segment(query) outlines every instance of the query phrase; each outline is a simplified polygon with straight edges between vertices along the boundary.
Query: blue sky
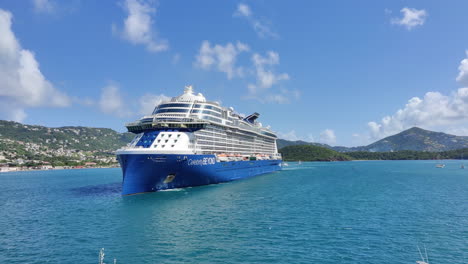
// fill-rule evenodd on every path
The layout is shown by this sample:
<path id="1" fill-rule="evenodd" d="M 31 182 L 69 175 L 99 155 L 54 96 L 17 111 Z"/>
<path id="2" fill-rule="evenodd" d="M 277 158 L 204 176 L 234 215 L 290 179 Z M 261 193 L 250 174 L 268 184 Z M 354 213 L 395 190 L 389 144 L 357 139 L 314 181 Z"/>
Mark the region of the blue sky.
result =
<path id="1" fill-rule="evenodd" d="M 112 128 L 119 131 L 125 131 L 124 124 L 146 114 L 161 100 L 181 93 L 185 85 L 192 84 L 197 92 L 245 114 L 260 112 L 260 122 L 273 128 L 281 137 L 349 146 L 363 145 L 414 126 L 461 135 L 468 135 L 468 87 L 468 21 L 466 17 L 467 1 L 289 1 L 226 1 L 136 0 L 104 1 L 79 0 L 61 1 L 52 0 L 0 1 L 0 118 L 49 126 L 79 125 Z"/>

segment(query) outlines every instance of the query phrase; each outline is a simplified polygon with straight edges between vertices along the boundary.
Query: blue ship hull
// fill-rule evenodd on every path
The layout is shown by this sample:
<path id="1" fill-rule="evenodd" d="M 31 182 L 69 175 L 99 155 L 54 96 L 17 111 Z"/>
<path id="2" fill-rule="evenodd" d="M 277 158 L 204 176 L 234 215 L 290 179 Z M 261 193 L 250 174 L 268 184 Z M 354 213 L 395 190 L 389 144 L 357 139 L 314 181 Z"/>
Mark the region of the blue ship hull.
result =
<path id="1" fill-rule="evenodd" d="M 120 163 L 123 173 L 122 195 L 126 195 L 147 192 L 152 192 L 160 190 L 205 185 L 226 182 L 272 172 L 277 171 L 281 169 L 281 160 L 267 160 L 235 161 L 217 162 L 215 155 L 191 155 L 169 154 L 119 154 L 117 157 Z"/>

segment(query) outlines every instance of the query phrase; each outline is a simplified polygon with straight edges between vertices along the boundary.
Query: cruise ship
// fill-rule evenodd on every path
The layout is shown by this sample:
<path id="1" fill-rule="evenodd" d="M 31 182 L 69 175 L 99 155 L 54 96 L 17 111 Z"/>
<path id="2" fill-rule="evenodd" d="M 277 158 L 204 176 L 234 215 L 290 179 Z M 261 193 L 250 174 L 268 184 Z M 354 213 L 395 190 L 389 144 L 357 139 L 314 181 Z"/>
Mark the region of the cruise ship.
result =
<path id="1" fill-rule="evenodd" d="M 122 194 L 126 195 L 170 189 L 204 185 L 226 182 L 281 170 L 282 155 L 277 151 L 276 134 L 257 121 L 260 114 L 256 113 L 246 116 L 236 113 L 232 107 L 228 108 L 223 107 L 217 102 L 207 101 L 201 93 L 195 94 L 191 86 L 186 86 L 182 95 L 173 98 L 156 106 L 151 115 L 145 116 L 134 122 L 126 124 L 128 131 L 137 135 L 127 146 L 116 151 L 117 157 L 123 172 Z"/>

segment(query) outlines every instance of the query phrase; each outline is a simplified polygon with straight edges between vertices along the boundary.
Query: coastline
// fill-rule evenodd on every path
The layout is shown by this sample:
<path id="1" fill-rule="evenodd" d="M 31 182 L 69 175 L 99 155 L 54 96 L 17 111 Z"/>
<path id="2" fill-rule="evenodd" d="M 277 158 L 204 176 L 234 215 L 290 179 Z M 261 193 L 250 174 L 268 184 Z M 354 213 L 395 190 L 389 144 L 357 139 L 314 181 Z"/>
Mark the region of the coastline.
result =
<path id="1" fill-rule="evenodd" d="M 351 162 L 370 161 L 438 161 L 439 163 L 445 161 L 465 161 L 465 159 L 353 159 L 351 160 L 325 160 L 321 161 L 313 160 L 315 161 L 299 160 L 283 160 L 283 162 Z"/>
<path id="2" fill-rule="evenodd" d="M 27 171 L 27 172 L 32 171 L 46 171 L 65 170 L 69 170 L 90 169 L 98 169 L 117 168 L 121 168 L 118 164 L 114 166 L 105 166 L 85 167 L 82 166 L 78 167 L 74 167 L 46 168 L 32 168 L 12 167 L 1 167 L 0 169 L 0 173 L 18 172 L 22 172 Z"/>

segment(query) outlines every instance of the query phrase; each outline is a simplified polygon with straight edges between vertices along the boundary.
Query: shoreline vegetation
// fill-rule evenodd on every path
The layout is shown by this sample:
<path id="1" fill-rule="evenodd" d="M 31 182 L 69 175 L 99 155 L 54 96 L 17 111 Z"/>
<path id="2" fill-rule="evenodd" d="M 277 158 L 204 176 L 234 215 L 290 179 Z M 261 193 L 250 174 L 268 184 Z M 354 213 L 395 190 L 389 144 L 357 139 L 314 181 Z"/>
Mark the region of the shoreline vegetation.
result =
<path id="1" fill-rule="evenodd" d="M 0 166 L 0 173 L 12 172 L 27 171 L 37 171 L 58 170 L 64 170 L 85 169 L 92 169 L 113 168 L 120 168 L 119 164 L 113 164 L 109 165 L 89 166 L 55 166 L 47 165 L 30 167 L 22 166 Z"/>
<path id="2" fill-rule="evenodd" d="M 363 160 L 463 160 L 465 156 L 468 160 L 468 148 L 438 152 L 418 151 L 406 150 L 390 152 L 370 152 L 366 151 L 346 152 L 339 152 L 318 146 L 308 145 L 294 145 L 281 148 L 279 151 L 282 155 L 284 161 L 340 161 Z"/>

